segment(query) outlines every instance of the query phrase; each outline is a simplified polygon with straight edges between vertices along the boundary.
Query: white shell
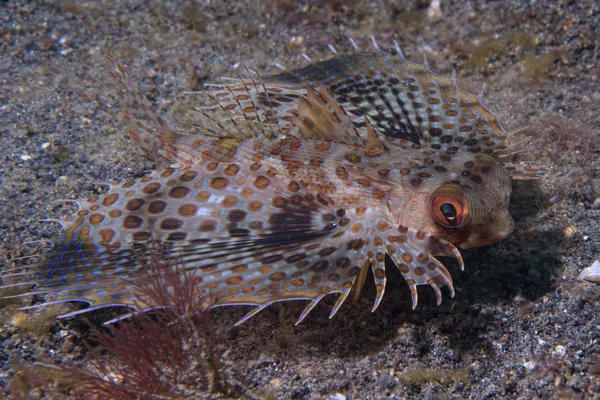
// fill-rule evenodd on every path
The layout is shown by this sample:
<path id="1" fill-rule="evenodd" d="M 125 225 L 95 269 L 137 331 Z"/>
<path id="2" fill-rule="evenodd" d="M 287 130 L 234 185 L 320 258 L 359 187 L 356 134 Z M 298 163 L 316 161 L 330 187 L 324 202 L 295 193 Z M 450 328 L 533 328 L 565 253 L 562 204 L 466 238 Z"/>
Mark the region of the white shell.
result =
<path id="1" fill-rule="evenodd" d="M 580 273 L 579 278 L 580 280 L 584 280 L 590 282 L 600 284 L 600 260 L 596 260 L 592 265 L 586 268 Z"/>

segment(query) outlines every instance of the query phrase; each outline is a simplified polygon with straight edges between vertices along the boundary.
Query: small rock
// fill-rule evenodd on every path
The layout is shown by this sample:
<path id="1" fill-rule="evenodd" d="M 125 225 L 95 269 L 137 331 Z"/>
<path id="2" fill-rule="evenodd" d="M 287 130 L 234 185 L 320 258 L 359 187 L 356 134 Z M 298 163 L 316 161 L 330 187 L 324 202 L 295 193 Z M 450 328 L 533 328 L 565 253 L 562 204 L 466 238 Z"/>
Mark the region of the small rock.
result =
<path id="1" fill-rule="evenodd" d="M 571 238 L 577 231 L 576 227 L 573 225 L 568 225 L 563 231 L 564 236 L 567 238 Z"/>
<path id="2" fill-rule="evenodd" d="M 295 47 L 300 47 L 303 45 L 304 41 L 304 37 L 302 36 L 295 36 L 291 38 L 290 42 L 290 46 Z"/>
<path id="3" fill-rule="evenodd" d="M 596 259 L 592 265 L 584 269 L 579 275 L 579 279 L 598 284 L 600 283 L 600 261 Z"/>
<path id="4" fill-rule="evenodd" d="M 277 389 L 280 387 L 281 387 L 281 379 L 279 378 L 272 378 L 270 382 L 273 387 Z"/>
<path id="5" fill-rule="evenodd" d="M 311 391 L 309 386 L 304 386 L 302 387 L 298 387 L 293 389 L 290 397 L 293 399 L 299 399 L 304 398 L 309 395 Z"/>
<path id="6" fill-rule="evenodd" d="M 523 366 L 527 369 L 532 371 L 536 369 L 537 365 L 535 361 L 531 360 L 527 361 L 528 362 L 523 363 Z"/>
<path id="7" fill-rule="evenodd" d="M 566 349 L 564 346 L 560 345 L 557 345 L 552 352 L 552 358 L 554 358 L 554 359 L 563 357 L 566 353 Z"/>
<path id="8" fill-rule="evenodd" d="M 46 37 L 41 37 L 43 38 L 38 39 L 37 43 L 37 47 L 41 50 L 46 51 L 51 49 L 53 44 L 51 39 L 50 39 Z"/>
<path id="9" fill-rule="evenodd" d="M 427 16 L 432 22 L 436 22 L 442 19 L 441 2 L 440 0 L 433 0 L 427 10 Z"/>
<path id="10" fill-rule="evenodd" d="M 391 389 L 395 387 L 397 383 L 396 379 L 392 376 L 388 374 L 384 374 L 380 377 L 379 382 L 379 384 L 384 388 Z"/>
<path id="11" fill-rule="evenodd" d="M 333 400 L 344 400 L 348 399 L 344 395 L 340 393 L 337 393 L 328 397 L 330 398 L 328 399 Z"/>

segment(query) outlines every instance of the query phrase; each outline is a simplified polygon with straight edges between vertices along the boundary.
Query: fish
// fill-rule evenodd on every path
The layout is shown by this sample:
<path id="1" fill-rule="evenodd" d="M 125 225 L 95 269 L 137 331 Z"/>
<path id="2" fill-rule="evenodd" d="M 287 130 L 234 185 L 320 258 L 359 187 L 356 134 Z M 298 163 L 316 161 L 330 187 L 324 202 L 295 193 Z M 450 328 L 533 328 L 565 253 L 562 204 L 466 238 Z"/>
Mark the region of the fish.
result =
<path id="1" fill-rule="evenodd" d="M 386 288 L 386 260 L 399 269 L 410 290 L 414 310 L 418 303 L 418 285 L 430 286 L 441 304 L 443 287 L 454 297 L 453 279 L 440 257 L 454 258 L 462 270 L 465 266 L 459 250 L 496 243 L 514 231 L 514 222 L 508 210 L 512 179 L 533 179 L 543 175 L 544 167 L 531 162 L 518 161 L 511 155 L 512 137 L 500 124 L 499 117 L 483 106 L 481 98 L 459 89 L 454 78 L 446 79 L 431 72 L 426 64 L 414 64 L 398 52 L 378 52 L 356 52 L 265 77 L 235 78 L 209 92 L 217 112 L 227 116 L 228 125 L 203 110 L 204 122 L 178 132 L 157 114 L 156 110 L 114 58 L 108 57 L 118 94 L 123 102 L 129 135 L 159 167 L 145 177 L 110 186 L 106 193 L 76 202 L 80 210 L 60 220 L 65 232 L 42 262 L 31 269 L 32 278 L 23 284 L 28 290 L 20 295 L 52 294 L 54 300 L 34 306 L 73 301 L 87 302 L 90 310 L 117 305 L 139 310 L 149 308 L 136 283 L 143 279 L 143 258 L 151 256 L 154 246 L 160 246 L 162 260 L 176 259 L 196 281 L 199 296 L 211 296 L 211 306 L 254 306 L 239 324 L 276 302 L 299 300 L 308 302 L 295 324 L 300 323 L 325 296 L 338 295 L 330 315 L 331 319 L 370 269 L 376 289 L 373 311 L 379 307 Z"/>

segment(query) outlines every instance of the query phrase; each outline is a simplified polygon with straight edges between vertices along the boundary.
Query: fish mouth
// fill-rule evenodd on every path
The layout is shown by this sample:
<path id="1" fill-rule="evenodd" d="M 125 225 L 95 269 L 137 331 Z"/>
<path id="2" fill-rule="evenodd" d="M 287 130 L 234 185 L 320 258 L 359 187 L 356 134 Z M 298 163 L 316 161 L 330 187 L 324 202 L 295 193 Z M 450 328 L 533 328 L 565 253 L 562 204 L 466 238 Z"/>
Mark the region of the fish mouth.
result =
<path id="1" fill-rule="evenodd" d="M 476 240 L 465 243 L 466 244 L 460 247 L 462 248 L 467 248 L 480 247 L 490 245 L 496 243 L 500 241 L 506 237 L 506 235 L 502 235 L 501 234 L 497 235 L 491 236 L 484 238 L 486 239 L 480 238 Z"/>
<path id="2" fill-rule="evenodd" d="M 489 228 L 494 228 L 493 230 L 481 231 L 473 233 L 470 236 L 466 241 L 458 246 L 463 249 L 486 246 L 503 240 L 513 232 L 515 228 L 515 224 L 513 219 L 510 216 L 502 226 L 492 225 Z"/>

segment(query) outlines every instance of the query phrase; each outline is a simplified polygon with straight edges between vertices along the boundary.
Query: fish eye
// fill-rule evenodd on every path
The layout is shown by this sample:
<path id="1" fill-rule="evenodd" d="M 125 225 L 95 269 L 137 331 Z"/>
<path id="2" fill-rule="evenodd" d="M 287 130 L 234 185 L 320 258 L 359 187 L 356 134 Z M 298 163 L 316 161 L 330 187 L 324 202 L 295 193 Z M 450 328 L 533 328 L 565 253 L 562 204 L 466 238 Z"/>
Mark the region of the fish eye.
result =
<path id="1" fill-rule="evenodd" d="M 440 210 L 443 216 L 449 221 L 453 221 L 456 219 L 457 215 L 457 211 L 455 207 L 452 203 L 444 203 L 440 206 Z"/>
<path id="2" fill-rule="evenodd" d="M 459 186 L 450 184 L 444 184 L 433 192 L 430 199 L 430 211 L 435 222 L 447 228 L 458 228 L 466 224 L 469 219 L 469 209 L 467 200 L 462 190 Z"/>

